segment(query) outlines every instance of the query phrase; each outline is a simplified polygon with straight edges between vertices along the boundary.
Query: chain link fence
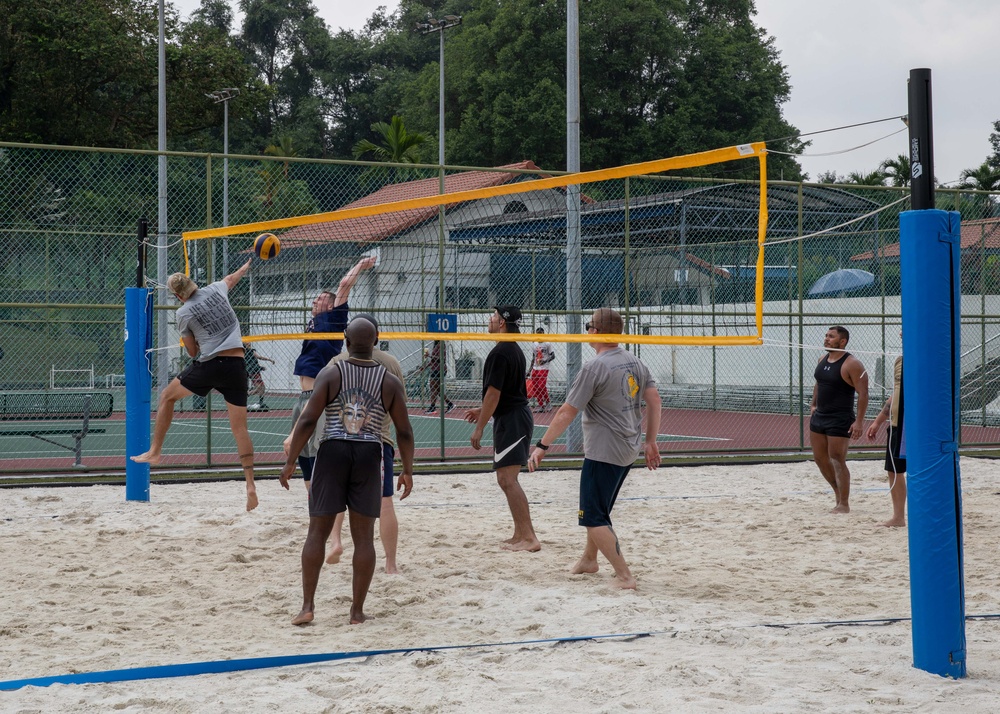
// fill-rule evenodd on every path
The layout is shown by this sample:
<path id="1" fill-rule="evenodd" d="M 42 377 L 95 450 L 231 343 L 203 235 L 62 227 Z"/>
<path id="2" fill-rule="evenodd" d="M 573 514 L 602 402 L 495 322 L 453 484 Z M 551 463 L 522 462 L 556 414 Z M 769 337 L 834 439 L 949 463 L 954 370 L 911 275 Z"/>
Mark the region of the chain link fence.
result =
<path id="1" fill-rule="evenodd" d="M 252 384 L 250 425 L 259 464 L 278 464 L 299 385 L 292 369 L 302 341 L 269 337 L 305 331 L 317 293 L 337 290 L 342 278 L 363 256 L 379 253 L 379 267 L 362 273 L 350 293 L 350 310 L 374 313 L 383 332 L 422 332 L 433 313 L 456 321 L 458 332 L 484 332 L 495 304 L 520 304 L 525 314 L 522 332 L 572 333 L 601 305 L 620 310 L 632 335 L 717 336 L 755 334 L 757 184 L 647 175 L 581 186 L 579 295 L 567 299 L 565 191 L 556 190 L 488 197 L 414 215 L 282 231 L 283 252 L 269 263 L 258 263 L 230 296 L 246 336 L 251 336 L 263 370 Z M 152 372 L 156 393 L 188 363 L 173 324 L 177 305 L 159 285 L 168 274 L 186 268 L 180 233 L 221 225 L 223 215 L 237 225 L 473 188 L 489 188 L 541 175 L 530 162 L 498 169 L 379 165 L 282 157 L 228 157 L 228 192 L 222 156 L 167 154 L 168 224 L 158 227 L 157 153 L 0 144 L 0 472 L 61 470 L 72 467 L 78 450 L 87 469 L 122 469 L 124 461 L 123 295 L 136 281 L 137 219 L 150 219 L 147 271 L 156 296 Z M 906 188 L 769 183 L 769 221 L 764 273 L 764 346 L 632 345 L 653 372 L 665 401 L 663 449 L 667 454 L 809 449 L 806 423 L 815 367 L 826 328 L 839 323 L 851 329 L 850 348 L 870 370 L 872 417 L 891 390 L 892 360 L 901 351 L 898 213 L 908 208 Z M 994 194 L 940 188 L 937 207 L 962 212 L 962 445 L 995 445 L 1000 438 L 1000 224 Z M 439 360 L 429 340 L 399 339 L 381 345 L 404 366 L 420 460 L 483 458 L 468 445 L 472 427 L 460 419 L 465 408 L 479 405 L 483 364 L 492 342 L 442 338 Z M 164 465 L 214 468 L 238 463 L 222 400 L 218 394 L 182 402 L 164 448 Z M 219 279 L 249 259 L 252 235 L 187 242 L 192 276 L 200 285 Z M 113 414 L 91 420 L 81 443 L 80 408 L 52 414 L 42 407 L 48 394 L 112 394 Z M 564 396 L 575 355 L 566 343 L 554 341 L 547 388 L 554 407 Z M 542 410 L 535 419 L 539 435 L 551 417 Z M 521 343 L 530 364 L 532 343 Z"/>

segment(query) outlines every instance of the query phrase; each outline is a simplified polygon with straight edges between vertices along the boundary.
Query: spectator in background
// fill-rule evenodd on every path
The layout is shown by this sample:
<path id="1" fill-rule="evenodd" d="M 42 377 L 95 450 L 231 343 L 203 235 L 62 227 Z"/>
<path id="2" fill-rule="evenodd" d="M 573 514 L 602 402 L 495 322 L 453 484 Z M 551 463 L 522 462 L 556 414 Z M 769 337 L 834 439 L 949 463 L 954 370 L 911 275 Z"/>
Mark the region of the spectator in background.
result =
<path id="1" fill-rule="evenodd" d="M 447 363 L 446 348 L 443 341 L 437 340 L 433 344 L 426 367 L 428 373 L 430 405 L 424 412 L 433 414 L 437 409 L 437 400 L 442 391 L 442 381 L 447 372 Z M 444 393 L 443 398 L 446 405 L 446 413 L 451 411 L 454 407 L 454 403 Z"/>
<path id="2" fill-rule="evenodd" d="M 274 364 L 274 360 L 260 355 L 251 344 L 244 344 L 244 357 L 248 378 L 250 382 L 250 393 L 258 396 L 258 401 L 247 406 L 248 411 L 270 411 L 264 402 L 266 388 L 261 374 L 264 369 L 260 364 L 259 359 Z"/>
<path id="3" fill-rule="evenodd" d="M 536 412 L 546 412 L 551 411 L 551 407 L 547 384 L 549 372 L 549 364 L 554 361 L 555 355 L 552 344 L 542 341 L 536 341 L 532 347 L 532 360 L 530 370 L 530 382 L 528 396 L 536 399 L 537 405 Z M 538 327 L 535 332 L 539 334 L 544 334 L 544 328 Z"/>

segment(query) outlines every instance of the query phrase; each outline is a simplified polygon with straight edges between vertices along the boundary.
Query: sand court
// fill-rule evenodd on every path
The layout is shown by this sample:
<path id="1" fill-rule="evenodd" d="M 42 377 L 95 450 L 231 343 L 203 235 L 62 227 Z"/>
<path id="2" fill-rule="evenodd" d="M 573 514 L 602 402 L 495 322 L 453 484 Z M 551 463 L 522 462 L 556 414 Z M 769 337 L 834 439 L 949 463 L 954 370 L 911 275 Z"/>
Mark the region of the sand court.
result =
<path id="1" fill-rule="evenodd" d="M 584 530 L 576 526 L 578 471 L 545 471 L 521 476 L 543 548 L 539 554 L 507 553 L 498 547 L 512 528 L 503 497 L 491 473 L 416 476 L 413 496 L 398 504 L 400 576 L 385 575 L 380 558 L 365 609 L 371 620 L 360 626 L 348 625 L 351 551 L 346 528 L 344 559 L 321 572 L 314 623 L 300 628 L 289 624 L 301 605 L 299 558 L 308 523 L 301 481 L 288 494 L 273 480 L 259 481 L 260 508 L 245 513 L 241 482 L 153 486 L 149 504 L 125 503 L 123 487 L 5 489 L 0 514 L 3 602 L 0 620 L 0 680 L 115 669 L 287 655 L 403 649 L 410 652 L 261 670 L 105 684 L 65 685 L 0 692 L 0 711 L 332 712 L 549 711 L 934 711 L 994 712 L 1000 699 L 1000 619 L 968 622 L 968 679 L 953 682 L 912 668 L 909 614 L 907 532 L 876 527 L 891 510 L 880 462 L 851 462 L 855 490 L 849 517 L 827 514 L 833 497 L 812 463 L 632 470 L 614 511 L 615 527 L 639 586 L 635 593 L 615 590 L 606 561 L 597 575 L 569 575 L 583 547 Z M 994 461 L 962 459 L 967 614 L 1000 615 L 1000 485 Z M 548 641 L 597 635 L 614 637 L 580 642 Z M 431 652 L 421 647 L 487 645 Z"/>

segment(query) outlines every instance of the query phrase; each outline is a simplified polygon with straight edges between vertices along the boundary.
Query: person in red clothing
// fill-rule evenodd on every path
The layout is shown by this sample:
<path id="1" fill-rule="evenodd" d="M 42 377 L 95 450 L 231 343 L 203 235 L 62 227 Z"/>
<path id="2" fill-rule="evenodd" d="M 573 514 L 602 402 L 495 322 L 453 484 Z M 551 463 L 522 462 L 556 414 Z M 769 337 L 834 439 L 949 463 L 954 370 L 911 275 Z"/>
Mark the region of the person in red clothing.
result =
<path id="1" fill-rule="evenodd" d="M 536 399 L 537 405 L 536 412 L 547 412 L 551 410 L 550 398 L 547 388 L 547 383 L 549 372 L 549 365 L 556 357 L 551 343 L 539 341 L 532 344 L 532 360 L 530 370 L 529 397 Z M 544 334 L 544 328 L 538 327 L 535 332 L 539 334 Z"/>

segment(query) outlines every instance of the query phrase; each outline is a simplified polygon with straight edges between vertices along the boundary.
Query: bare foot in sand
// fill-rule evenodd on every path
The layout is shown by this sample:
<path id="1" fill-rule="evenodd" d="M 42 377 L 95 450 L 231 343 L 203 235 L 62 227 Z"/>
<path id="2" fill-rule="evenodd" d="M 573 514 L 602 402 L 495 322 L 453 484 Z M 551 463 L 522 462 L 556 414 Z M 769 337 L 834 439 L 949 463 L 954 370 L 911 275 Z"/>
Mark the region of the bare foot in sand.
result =
<path id="1" fill-rule="evenodd" d="M 392 565 L 386 564 L 385 569 L 385 573 L 394 575 L 399 574 L 399 570 L 395 564 Z"/>
<path id="2" fill-rule="evenodd" d="M 505 539 L 500 542 L 503 544 L 512 544 L 516 542 L 516 538 L 512 537 L 511 538 Z"/>
<path id="3" fill-rule="evenodd" d="M 850 509 L 849 505 L 845 504 L 841 504 L 831 509 L 830 513 L 835 514 L 846 514 L 850 513 Z"/>
<path id="4" fill-rule="evenodd" d="M 502 549 L 514 552 L 538 552 L 541 548 L 540 542 L 536 539 L 528 539 L 502 544 Z"/>
<path id="5" fill-rule="evenodd" d="M 881 527 L 891 528 L 898 527 L 905 527 L 906 524 L 905 519 L 896 519 L 894 518 L 878 524 Z"/>
<path id="6" fill-rule="evenodd" d="M 629 589 L 634 590 L 638 587 L 636 581 L 633 577 L 623 578 L 616 574 L 611 580 L 611 584 L 615 587 L 621 589 Z"/>
<path id="7" fill-rule="evenodd" d="M 596 559 L 593 560 L 582 557 L 571 569 L 571 574 L 588 574 L 597 573 L 599 570 L 599 565 Z"/>
<path id="8" fill-rule="evenodd" d="M 350 619 L 350 624 L 354 625 L 363 623 L 369 618 L 361 611 L 355 612 L 352 608 Z"/>
<path id="9" fill-rule="evenodd" d="M 292 620 L 292 624 L 297 626 L 306 624 L 312 622 L 314 618 L 314 611 L 310 608 L 305 608 Z"/>
<path id="10" fill-rule="evenodd" d="M 336 543 L 330 547 L 329 553 L 326 558 L 326 563 L 331 565 L 339 563 L 344 550 L 341 543 Z"/>
<path id="11" fill-rule="evenodd" d="M 138 463 L 147 463 L 151 465 L 155 465 L 159 463 L 161 456 L 159 452 L 148 451 L 144 453 L 130 458 L 132 461 Z"/>
<path id="12" fill-rule="evenodd" d="M 259 504 L 258 498 L 255 489 L 252 488 L 247 490 L 247 502 L 246 509 L 248 512 L 254 510 Z"/>

